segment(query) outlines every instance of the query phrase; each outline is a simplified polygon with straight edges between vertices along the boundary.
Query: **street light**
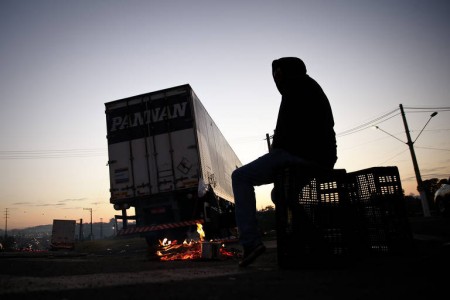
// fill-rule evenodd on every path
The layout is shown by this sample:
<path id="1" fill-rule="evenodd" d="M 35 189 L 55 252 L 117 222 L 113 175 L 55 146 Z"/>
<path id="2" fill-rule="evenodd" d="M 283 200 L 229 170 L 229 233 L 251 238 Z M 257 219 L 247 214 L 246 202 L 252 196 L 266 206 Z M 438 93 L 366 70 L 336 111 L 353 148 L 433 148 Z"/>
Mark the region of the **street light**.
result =
<path id="1" fill-rule="evenodd" d="M 431 216 L 428 203 L 426 194 L 423 188 L 422 180 L 415 153 L 413 145 L 417 139 L 413 142 L 411 139 L 405 115 L 402 104 L 400 104 L 400 107 L 404 124 L 407 137 L 408 141 L 407 145 L 408 144 L 413 162 L 416 178 L 421 199 L 423 211 L 426 218 Z M 437 115 L 437 112 L 433 112 L 429 119 L 420 132 L 418 136 L 421 134 L 425 127 L 433 117 Z"/>
<path id="2" fill-rule="evenodd" d="M 426 123 L 414 141 L 412 141 L 402 104 L 400 104 L 400 108 L 407 138 L 406 144 L 409 146 L 415 172 L 418 188 L 420 195 L 423 211 L 425 217 L 429 217 L 431 216 L 428 203 L 426 194 L 424 190 L 420 172 L 417 161 L 413 145 L 425 128 L 432 118 L 438 114 L 437 112 L 433 112 L 430 116 L 429 120 Z M 380 130 L 402 142 L 405 143 L 396 137 L 383 130 L 376 125 L 375 128 Z"/>
<path id="3" fill-rule="evenodd" d="M 404 142 L 395 136 L 382 129 L 377 126 L 375 126 L 375 128 L 387 134 L 403 143 L 406 143 Z"/>
<path id="4" fill-rule="evenodd" d="M 433 112 L 430 116 L 430 117 L 420 132 L 416 138 L 413 143 L 415 143 L 415 140 L 416 142 L 419 136 L 420 136 L 424 129 L 433 117 L 437 115 L 438 114 L 437 112 Z"/>

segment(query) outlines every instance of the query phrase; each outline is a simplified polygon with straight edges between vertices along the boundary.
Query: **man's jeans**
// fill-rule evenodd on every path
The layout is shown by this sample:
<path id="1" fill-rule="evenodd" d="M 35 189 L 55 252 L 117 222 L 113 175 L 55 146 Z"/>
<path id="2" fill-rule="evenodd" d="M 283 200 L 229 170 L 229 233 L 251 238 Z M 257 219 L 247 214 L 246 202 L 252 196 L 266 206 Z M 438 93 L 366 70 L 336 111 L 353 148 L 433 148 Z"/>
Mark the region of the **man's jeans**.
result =
<path id="1" fill-rule="evenodd" d="M 304 164 L 305 168 L 315 166 L 316 164 L 295 156 L 281 149 L 273 149 L 272 151 L 241 167 L 233 171 L 232 176 L 232 182 L 235 204 L 235 212 L 236 222 L 239 232 L 240 243 L 244 247 L 253 247 L 262 242 L 259 230 L 258 232 L 256 214 L 256 200 L 254 186 L 258 186 L 273 183 L 275 179 L 276 171 L 293 164 L 300 166 Z"/>

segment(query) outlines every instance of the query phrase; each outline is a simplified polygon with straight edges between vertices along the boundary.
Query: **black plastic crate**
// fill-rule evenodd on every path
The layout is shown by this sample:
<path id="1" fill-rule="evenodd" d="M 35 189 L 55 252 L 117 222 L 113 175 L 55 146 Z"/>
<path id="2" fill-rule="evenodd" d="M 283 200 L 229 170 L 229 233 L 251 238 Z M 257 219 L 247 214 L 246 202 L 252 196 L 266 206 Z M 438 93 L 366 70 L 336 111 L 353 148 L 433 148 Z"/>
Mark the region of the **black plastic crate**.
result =
<path id="1" fill-rule="evenodd" d="M 354 239 L 353 232 L 353 216 L 348 190 L 346 184 L 347 177 L 345 169 L 338 169 L 327 172 L 318 172 L 312 169 L 310 174 L 317 174 L 305 177 L 305 170 L 294 167 L 288 167 L 278 173 L 274 186 L 274 201 L 276 205 L 277 231 L 277 243 L 278 263 L 280 267 L 289 268 L 303 266 L 320 265 L 338 257 L 344 257 L 352 252 Z"/>
<path id="2" fill-rule="evenodd" d="M 363 254 L 374 254 L 397 253 L 404 252 L 411 248 L 413 239 L 406 209 L 406 205 L 401 184 L 398 168 L 394 166 L 392 167 L 375 167 L 348 173 L 348 185 L 352 206 L 356 212 L 355 227 L 357 230 L 356 237 L 359 241 L 357 251 Z"/>

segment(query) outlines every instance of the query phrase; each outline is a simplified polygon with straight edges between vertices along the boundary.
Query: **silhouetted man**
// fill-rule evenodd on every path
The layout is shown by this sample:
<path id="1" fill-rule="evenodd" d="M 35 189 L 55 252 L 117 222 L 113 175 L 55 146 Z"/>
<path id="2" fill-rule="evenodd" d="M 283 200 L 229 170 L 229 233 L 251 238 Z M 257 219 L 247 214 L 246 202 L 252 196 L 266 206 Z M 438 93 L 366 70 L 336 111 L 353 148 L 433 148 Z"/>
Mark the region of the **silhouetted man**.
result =
<path id="1" fill-rule="evenodd" d="M 287 166 L 294 165 L 305 168 L 305 173 L 310 172 L 311 168 L 326 169 L 332 170 L 337 159 L 333 115 L 328 99 L 319 84 L 313 79 L 307 75 L 306 66 L 301 59 L 294 57 L 285 57 L 272 61 L 272 72 L 275 83 L 282 97 L 270 152 L 235 170 L 232 174 L 232 184 L 235 201 L 236 221 L 239 233 L 239 239 L 244 251 L 242 260 L 239 262 L 239 266 L 244 267 L 250 264 L 265 251 L 257 225 L 256 212 L 256 200 L 254 186 L 273 183 L 277 171 Z"/>

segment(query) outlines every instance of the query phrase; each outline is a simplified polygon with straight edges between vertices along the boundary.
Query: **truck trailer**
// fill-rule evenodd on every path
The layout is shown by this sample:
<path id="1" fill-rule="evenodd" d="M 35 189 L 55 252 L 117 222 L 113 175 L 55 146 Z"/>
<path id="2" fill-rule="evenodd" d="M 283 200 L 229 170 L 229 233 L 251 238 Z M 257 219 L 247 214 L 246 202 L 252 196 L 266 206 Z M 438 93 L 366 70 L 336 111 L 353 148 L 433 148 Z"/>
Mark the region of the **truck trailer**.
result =
<path id="1" fill-rule="evenodd" d="M 73 250 L 75 246 L 75 234 L 76 220 L 64 220 L 54 219 L 53 221 L 51 241 L 50 246 L 50 250 Z"/>
<path id="2" fill-rule="evenodd" d="M 180 240 L 188 237 L 191 232 L 196 232 L 197 224 L 201 223 L 207 239 L 226 238 L 237 235 L 234 214 L 234 200 L 231 183 L 231 172 L 242 165 L 239 159 L 189 84 L 178 86 L 105 103 L 107 129 L 108 159 L 110 182 L 110 203 L 122 213 L 115 218 L 122 221 L 122 229 L 118 230 L 118 235 L 136 234 L 146 238 L 150 245 L 163 238 Z"/>

